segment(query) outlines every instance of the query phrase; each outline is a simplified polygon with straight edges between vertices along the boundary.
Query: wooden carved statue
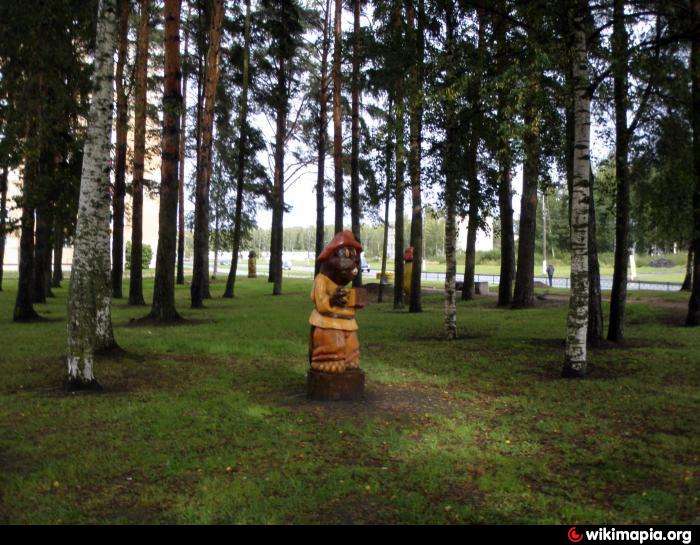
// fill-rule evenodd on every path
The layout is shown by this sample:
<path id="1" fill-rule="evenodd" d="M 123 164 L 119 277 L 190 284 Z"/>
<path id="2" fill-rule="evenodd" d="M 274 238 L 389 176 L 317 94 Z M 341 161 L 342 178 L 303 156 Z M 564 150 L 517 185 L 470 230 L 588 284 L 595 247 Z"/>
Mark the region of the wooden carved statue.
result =
<path id="1" fill-rule="evenodd" d="M 308 322 L 312 325 L 311 338 L 311 368 L 330 373 L 343 373 L 346 369 L 359 368 L 359 343 L 357 333 L 358 327 L 355 318 L 356 310 L 366 305 L 366 290 L 362 288 L 344 288 L 358 273 L 362 247 L 350 230 L 337 234 L 318 257 L 321 267 L 319 274 L 315 277 L 311 297 L 315 305 Z"/>
<path id="2" fill-rule="evenodd" d="M 410 246 L 405 249 L 403 257 L 404 261 L 404 269 L 403 288 L 405 300 L 410 300 L 411 293 L 412 277 L 412 264 L 414 257 L 414 247 Z"/>
<path id="3" fill-rule="evenodd" d="M 256 263 L 256 255 L 255 251 L 251 250 L 248 256 L 248 278 L 257 278 Z"/>

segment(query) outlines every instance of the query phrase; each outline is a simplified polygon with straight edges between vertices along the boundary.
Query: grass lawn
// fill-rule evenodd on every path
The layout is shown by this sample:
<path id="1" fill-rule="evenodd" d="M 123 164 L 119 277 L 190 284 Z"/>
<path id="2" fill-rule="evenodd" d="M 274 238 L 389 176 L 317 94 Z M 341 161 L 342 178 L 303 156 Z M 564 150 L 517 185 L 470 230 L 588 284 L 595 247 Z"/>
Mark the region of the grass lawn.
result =
<path id="1" fill-rule="evenodd" d="M 98 359 L 95 372 L 105 391 L 101 394 L 69 394 L 63 391 L 66 288 L 56 290 L 56 298 L 36 308 L 47 320 L 39 323 L 12 324 L 16 280 L 6 280 L 0 306 L 0 523 L 502 523 L 623 524 L 700 523 L 700 330 L 682 327 L 687 295 L 631 292 L 627 315 L 627 341 L 623 347 L 604 346 L 590 353 L 591 378 L 581 381 L 560 380 L 567 295 L 554 290 L 533 309 L 522 311 L 496 309 L 494 296 L 458 305 L 459 340 L 443 342 L 441 293 L 426 295 L 424 313 L 393 312 L 389 304 L 372 304 L 359 315 L 363 367 L 367 373 L 367 398 L 360 402 L 319 403 L 305 400 L 310 280 L 284 279 L 285 294 L 274 298 L 265 279 L 238 279 L 236 300 L 221 300 L 225 278 L 211 286 L 215 297 L 199 312 L 188 309 L 189 286 L 178 286 L 177 298 L 186 324 L 164 327 L 130 323 L 147 310 L 114 303 L 115 335 L 125 355 Z M 146 279 L 147 300 L 153 282 Z"/>

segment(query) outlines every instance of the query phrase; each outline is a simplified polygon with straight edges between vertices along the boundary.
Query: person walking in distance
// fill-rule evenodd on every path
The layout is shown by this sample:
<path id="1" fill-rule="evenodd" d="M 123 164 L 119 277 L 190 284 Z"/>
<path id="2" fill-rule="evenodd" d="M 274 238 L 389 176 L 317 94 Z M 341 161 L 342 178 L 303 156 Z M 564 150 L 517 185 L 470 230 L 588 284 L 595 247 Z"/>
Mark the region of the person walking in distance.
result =
<path id="1" fill-rule="evenodd" d="M 555 270 L 553 265 L 549 264 L 546 269 L 546 270 L 548 277 L 549 283 L 549 287 L 552 287 L 553 283 L 554 270 Z"/>

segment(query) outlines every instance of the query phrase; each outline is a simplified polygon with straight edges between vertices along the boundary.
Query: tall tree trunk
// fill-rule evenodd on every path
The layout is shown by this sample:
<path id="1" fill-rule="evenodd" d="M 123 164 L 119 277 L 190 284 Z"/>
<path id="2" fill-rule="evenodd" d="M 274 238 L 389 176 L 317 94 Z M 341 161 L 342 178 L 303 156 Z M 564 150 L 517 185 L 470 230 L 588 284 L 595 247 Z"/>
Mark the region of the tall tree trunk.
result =
<path id="1" fill-rule="evenodd" d="M 628 97 L 627 82 L 628 39 L 624 19 L 624 0 L 614 0 L 613 29 L 614 83 L 615 121 L 616 142 L 615 155 L 616 177 L 616 223 L 614 268 L 610 306 L 610 316 L 608 332 L 608 340 L 621 342 L 624 338 L 625 306 L 626 301 L 629 257 L 630 187 L 628 162 L 629 134 L 627 122 Z"/>
<path id="2" fill-rule="evenodd" d="M 693 259 L 693 248 L 691 243 L 688 248 L 686 267 L 686 273 L 680 291 L 686 291 L 690 292 L 692 288 Z"/>
<path id="3" fill-rule="evenodd" d="M 596 234 L 596 217 L 594 197 L 594 187 L 595 179 L 591 169 L 589 173 L 588 248 L 589 297 L 587 341 L 588 345 L 594 345 L 600 342 L 603 338 L 604 325 L 603 316 L 600 272 Z"/>
<path id="4" fill-rule="evenodd" d="M 184 268 L 185 236 L 185 213 L 184 209 L 185 201 L 185 170 L 186 148 L 187 135 L 186 131 L 187 121 L 187 94 L 188 74 L 187 65 L 183 63 L 182 80 L 182 110 L 180 128 L 178 186 L 178 234 L 176 285 L 185 285 Z M 185 31 L 184 56 L 188 56 L 189 40 L 189 25 Z M 191 9 L 188 6 L 188 17 Z"/>
<path id="5" fill-rule="evenodd" d="M 219 64 L 221 33 L 224 10 L 224 0 L 213 0 L 209 45 L 206 62 L 206 76 L 204 90 L 204 109 L 202 117 L 201 136 L 196 186 L 195 213 L 193 277 L 191 287 L 191 308 L 203 308 L 203 300 L 210 298 L 208 278 L 209 228 L 209 188 L 210 182 L 214 111 L 216 92 L 219 75 Z"/>
<path id="6" fill-rule="evenodd" d="M 403 253 L 405 244 L 404 233 L 405 172 L 404 121 L 404 110 L 402 90 L 399 88 L 396 93 L 395 122 L 395 154 L 396 158 L 395 203 L 394 259 L 394 292 L 393 309 L 404 309 L 404 293 L 403 289 L 404 273 Z"/>
<path id="7" fill-rule="evenodd" d="M 334 56 L 332 74 L 333 72 L 333 111 L 334 133 L 334 170 L 335 190 L 334 194 L 335 208 L 335 216 L 334 227 L 336 233 L 343 231 L 343 215 L 344 217 L 343 195 L 342 133 L 341 106 L 341 71 L 342 37 L 341 27 L 342 13 L 342 0 L 335 0 L 335 27 Z"/>
<path id="8" fill-rule="evenodd" d="M 268 265 L 268 283 L 274 283 L 275 279 L 275 272 L 277 268 L 276 264 L 277 260 L 277 237 L 278 231 L 277 227 L 278 223 L 278 208 L 276 204 L 276 198 L 274 191 L 274 186 L 273 186 L 272 209 L 272 214 L 270 238 L 270 253 Z M 273 172 L 273 179 L 276 179 L 276 174 Z"/>
<path id="9" fill-rule="evenodd" d="M 498 306 L 508 306 L 512 305 L 513 285 L 515 277 L 515 255 L 512 182 L 512 155 L 510 143 L 505 128 L 510 122 L 508 115 L 509 99 L 508 90 L 500 86 L 497 92 L 497 119 L 499 127 L 498 138 L 498 153 L 499 175 L 498 191 L 500 230 L 500 245 L 501 253 L 498 298 Z M 497 21 L 495 30 L 497 43 L 497 69 L 499 74 L 503 74 L 507 68 L 509 61 L 507 57 L 507 21 L 505 16 L 500 16 Z M 498 5 L 500 13 L 506 14 L 505 1 L 501 0 Z"/>
<path id="10" fill-rule="evenodd" d="M 575 143 L 573 192 L 571 198 L 571 291 L 567 324 L 567 331 L 563 377 L 582 377 L 586 375 L 587 359 L 586 348 L 589 301 L 588 244 L 589 237 L 590 157 L 590 98 L 588 94 L 588 74 L 584 16 L 587 10 L 579 8 L 575 22 L 576 44 L 574 70 L 574 79 L 576 87 L 575 114 Z M 582 0 L 582 6 L 587 6 L 587 0 Z"/>
<path id="11" fill-rule="evenodd" d="M 114 62 L 113 56 L 117 45 L 116 28 L 116 8 L 114 0 L 99 0 L 96 47 L 94 58 L 94 89 L 90 111 L 81 178 L 78 216 L 74 247 L 68 307 L 68 336 L 67 387 L 71 389 L 93 388 L 98 387 L 93 373 L 94 355 L 98 350 L 107 347 L 109 338 L 114 343 L 111 320 L 111 309 L 109 232 L 110 210 L 109 193 L 110 179 L 108 166 L 110 159 L 112 122 Z"/>
<path id="12" fill-rule="evenodd" d="M 134 124 L 134 158 L 132 178 L 132 238 L 130 262 L 129 305 L 146 305 L 143 295 L 142 266 L 143 188 L 145 153 L 147 94 L 147 77 L 149 46 L 149 38 L 150 0 L 141 0 L 141 11 L 138 30 L 135 69 L 135 80 L 134 101 L 135 105 Z"/>
<path id="13" fill-rule="evenodd" d="M 28 172 L 30 168 L 28 164 L 25 168 L 23 187 L 21 224 L 18 290 L 13 315 L 13 321 L 30 321 L 36 319 L 38 315 L 32 306 L 32 281 L 34 266 L 34 209 L 31 205 L 31 200 L 33 193 L 34 180 L 32 180 L 34 173 Z"/>
<path id="14" fill-rule="evenodd" d="M 237 160 L 236 204 L 234 220 L 234 232 L 231 265 L 223 298 L 234 298 L 235 285 L 242 230 L 242 214 L 245 174 L 245 166 L 247 137 L 246 133 L 248 106 L 249 67 L 250 45 L 250 35 L 251 19 L 250 0 L 245 0 L 246 14 L 244 36 L 242 89 L 240 98 L 239 123 L 239 142 Z"/>
<path id="15" fill-rule="evenodd" d="M 4 164 L 0 173 L 0 291 L 2 291 L 3 273 L 6 240 L 7 220 L 7 205 L 8 179 L 9 167 L 5 164 Z"/>
<path id="16" fill-rule="evenodd" d="M 424 30 L 424 0 L 418 0 L 418 13 L 414 13 L 414 0 L 408 0 L 409 23 L 408 28 L 412 35 L 410 40 L 415 46 L 414 61 L 411 72 L 411 94 L 409 110 L 409 131 L 410 135 L 409 170 L 411 183 L 412 211 L 410 239 L 410 244 L 414 249 L 413 265 L 411 271 L 411 287 L 409 305 L 409 312 L 422 312 L 421 293 L 421 278 L 423 258 L 423 224 L 421 183 L 421 154 L 422 136 L 423 98 Z"/>
<path id="17" fill-rule="evenodd" d="M 456 217 L 458 182 L 454 162 L 457 131 L 457 123 L 454 100 L 450 97 L 446 99 L 445 116 L 446 129 L 445 140 L 445 155 L 442 159 L 445 178 L 445 202 L 446 208 L 445 231 L 445 249 L 446 267 L 445 290 L 444 324 L 446 337 L 449 341 L 457 338 L 456 313 L 456 291 L 455 287 L 456 271 L 456 244 L 457 240 Z M 452 85 L 455 78 L 454 71 L 457 65 L 455 51 L 454 36 L 456 24 L 454 11 L 454 7 L 447 5 L 445 9 L 446 31 L 446 47 L 448 72 L 446 78 L 446 85 Z"/>
<path id="18" fill-rule="evenodd" d="M 378 303 L 383 302 L 384 282 L 386 273 L 388 246 L 389 218 L 389 208 L 391 196 L 390 186 L 391 188 L 392 174 L 391 163 L 394 156 L 392 141 L 391 130 L 393 103 L 392 97 L 390 95 L 388 102 L 386 125 L 385 164 L 385 202 L 382 251 L 382 257 L 380 277 L 378 292 Z"/>
<path id="19" fill-rule="evenodd" d="M 467 244 L 465 255 L 465 269 L 463 287 L 461 296 L 462 300 L 471 300 L 474 295 L 474 287 L 476 252 L 476 240 L 479 227 L 479 209 L 481 198 L 477 164 L 479 143 L 481 138 L 482 113 L 481 102 L 481 79 L 484 68 L 485 44 L 485 32 L 486 20 L 483 8 L 477 9 L 479 23 L 478 32 L 477 60 L 476 73 L 471 88 L 471 127 L 467 158 L 468 180 L 468 221 Z"/>
<path id="20" fill-rule="evenodd" d="M 35 241 L 32 297 L 34 303 L 45 304 L 47 295 L 46 288 L 46 280 L 45 276 L 47 255 L 50 255 L 50 250 L 51 246 L 50 241 L 51 225 L 49 220 L 48 203 L 44 203 L 36 209 L 36 213 L 35 217 L 36 225 Z"/>
<path id="21" fill-rule="evenodd" d="M 697 32 L 693 35 L 691 47 L 692 111 L 693 145 L 695 186 L 693 196 L 693 238 L 692 245 L 694 258 L 692 280 L 692 290 L 689 302 L 688 314 L 686 320 L 687 326 L 695 326 L 700 325 L 700 38 Z M 700 21 L 700 0 L 691 0 L 691 16 L 692 28 L 696 28 Z"/>
<path id="22" fill-rule="evenodd" d="M 529 100 L 524 117 L 527 128 L 523 141 L 525 156 L 523 171 L 523 191 L 521 201 L 521 210 L 519 230 L 518 257 L 512 308 L 527 308 L 532 306 L 534 301 L 534 260 L 536 232 L 537 190 L 538 185 L 540 156 L 539 128 L 533 99 Z M 531 92 L 535 92 L 534 88 Z"/>
<path id="23" fill-rule="evenodd" d="M 325 173 L 325 164 L 327 141 L 327 127 L 328 123 L 327 116 L 328 86 L 328 57 L 330 45 L 330 0 L 326 0 L 326 7 L 323 26 L 323 36 L 321 61 L 319 105 L 318 166 L 316 188 L 316 206 L 317 210 L 316 221 L 315 255 L 319 256 L 324 247 L 325 208 L 324 203 Z M 321 262 L 315 262 L 315 276 L 320 272 Z"/>
<path id="24" fill-rule="evenodd" d="M 115 169 L 115 176 L 113 200 L 112 264 L 111 278 L 113 298 L 123 298 L 122 285 L 124 265 L 124 205 L 126 189 L 125 183 L 126 167 L 128 109 L 124 78 L 124 69 L 127 59 L 128 37 L 130 6 L 130 0 L 118 0 L 118 35 L 119 43 L 115 78 L 117 95 Z"/>
<path id="25" fill-rule="evenodd" d="M 162 135 L 160 201 L 159 214 L 159 230 L 153 300 L 150 317 L 163 321 L 179 320 L 180 317 L 175 307 L 175 273 L 178 194 L 179 178 L 178 174 L 180 142 L 180 112 L 182 108 L 180 46 L 179 30 L 180 26 L 181 0 L 166 0 L 164 8 L 165 25 L 164 60 L 163 128 Z"/>
<path id="26" fill-rule="evenodd" d="M 394 83 L 395 117 L 394 122 L 395 138 L 396 174 L 395 189 L 395 221 L 394 244 L 394 288 L 393 309 L 404 309 L 404 268 L 403 255 L 405 242 L 404 235 L 405 168 L 404 121 L 404 106 L 405 98 L 402 78 L 398 78 Z M 393 18 L 394 44 L 403 44 L 402 36 L 403 18 L 401 0 L 396 0 L 394 5 Z"/>
<path id="27" fill-rule="evenodd" d="M 351 162 L 351 229 L 356 239 L 361 242 L 360 221 L 360 193 L 359 160 L 360 126 L 359 102 L 360 86 L 360 0 L 353 0 L 353 11 L 354 19 L 352 65 L 351 97 L 352 105 Z M 358 273 L 353 280 L 353 286 L 357 287 L 362 286 L 362 269 L 358 266 Z"/>
<path id="28" fill-rule="evenodd" d="M 214 261 L 211 279 L 215 281 L 218 270 L 218 253 L 220 237 L 220 218 L 221 208 L 218 196 L 217 194 L 214 201 L 215 218 L 214 221 Z M 217 175 L 220 179 L 221 174 L 220 165 L 217 164 Z"/>
<path id="29" fill-rule="evenodd" d="M 288 107 L 286 60 L 281 56 L 278 60 L 278 73 L 276 139 L 275 144 L 274 187 L 273 191 L 276 213 L 273 224 L 274 240 L 274 264 L 271 256 L 270 264 L 272 271 L 274 285 L 273 290 L 273 295 L 280 295 L 282 291 L 283 222 L 284 212 L 284 162 Z"/>
<path id="30" fill-rule="evenodd" d="M 60 218 L 60 211 L 54 215 L 53 242 L 53 270 L 52 281 L 51 283 L 53 288 L 60 288 L 63 278 L 62 263 L 62 259 L 64 240 L 63 224 Z"/>

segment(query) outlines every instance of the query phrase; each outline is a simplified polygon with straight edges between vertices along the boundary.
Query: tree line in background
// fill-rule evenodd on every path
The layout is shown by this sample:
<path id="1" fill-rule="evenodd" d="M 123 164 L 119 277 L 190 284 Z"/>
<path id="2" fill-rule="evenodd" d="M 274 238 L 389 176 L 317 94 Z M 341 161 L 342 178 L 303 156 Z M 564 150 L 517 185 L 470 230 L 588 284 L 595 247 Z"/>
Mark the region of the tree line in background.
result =
<path id="1" fill-rule="evenodd" d="M 285 248 L 285 193 L 302 175 L 316 173 L 316 255 L 328 239 L 326 197 L 333 203 L 333 231 L 341 231 L 346 210 L 350 210 L 351 230 L 361 239 L 363 217 L 382 225 L 382 268 L 386 267 L 389 225 L 394 224 L 395 280 L 393 308 L 421 312 L 421 253 L 438 251 L 427 197 L 444 224 L 442 244 L 446 265 L 444 335 L 456 339 L 457 218 L 469 218 L 461 298 L 473 298 L 477 232 L 493 217 L 500 245 L 499 306 L 522 308 L 533 306 L 539 196 L 544 193 L 557 250 L 570 256 L 572 281 L 564 375 L 585 376 L 587 346 L 604 336 L 597 252 L 613 250 L 615 259 L 607 339 L 620 342 L 624 337 L 628 261 L 631 247 L 679 244 L 688 254 L 690 296 L 687 325 L 700 323 L 700 67 L 698 60 L 700 0 L 673 2 L 654 0 L 492 0 L 302 0 L 239 2 L 220 0 L 58 0 L 59 4 L 32 0 L 0 6 L 0 191 L 0 265 L 7 231 L 20 231 L 20 270 L 14 320 L 38 319 L 34 304 L 42 303 L 61 282 L 61 250 L 66 242 L 74 246 L 69 313 L 69 375 L 73 385 L 94 385 L 92 363 L 95 351 L 116 347 L 111 328 L 111 299 L 122 297 L 125 195 L 131 194 L 130 305 L 144 305 L 141 270 L 144 189 L 160 194 L 155 286 L 148 320 L 180 320 L 174 301 L 175 283 L 184 284 L 185 231 L 193 229 L 192 309 L 211 297 L 209 251 L 229 245 L 232 255 L 225 296 L 233 298 L 240 245 L 252 234 L 259 206 L 271 210 L 269 279 L 275 295 L 282 293 L 282 253 Z M 590 160 L 591 118 L 610 128 L 595 140 L 614 152 L 594 173 Z M 14 205 L 22 214 L 16 225 L 8 221 L 8 172 L 19 168 L 23 192 Z M 410 301 L 404 301 L 402 251 L 408 245 L 415 247 Z M 513 172 L 521 164 L 523 185 L 518 224 L 513 219 Z M 160 179 L 146 180 L 146 165 L 160 156 Z M 379 247 L 378 237 L 365 231 L 371 251 Z M 185 215 L 185 198 L 194 204 L 194 214 Z"/>

